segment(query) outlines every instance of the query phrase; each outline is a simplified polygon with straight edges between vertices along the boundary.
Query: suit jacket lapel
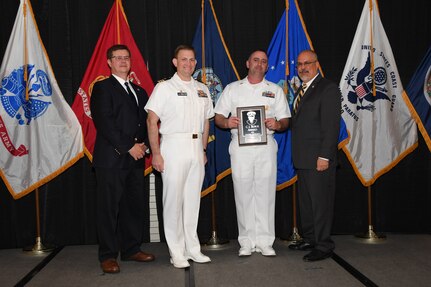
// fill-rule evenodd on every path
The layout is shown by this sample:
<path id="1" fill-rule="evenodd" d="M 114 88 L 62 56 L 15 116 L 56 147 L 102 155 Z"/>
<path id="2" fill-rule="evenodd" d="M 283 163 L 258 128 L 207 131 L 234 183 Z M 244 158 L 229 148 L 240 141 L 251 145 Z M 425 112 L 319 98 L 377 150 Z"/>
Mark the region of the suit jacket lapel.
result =
<path id="1" fill-rule="evenodd" d="M 111 77 L 110 78 L 113 86 L 120 95 L 126 99 L 126 101 L 127 101 L 137 108 L 137 104 L 134 95 L 129 95 L 125 89 L 116 78 L 111 75 Z M 133 89 L 135 89 L 136 86 L 133 86 Z M 137 92 L 136 90 L 134 91 Z"/>
<path id="2" fill-rule="evenodd" d="M 298 114 L 299 113 L 304 102 L 308 100 L 316 87 L 322 78 L 322 77 L 319 73 L 318 75 L 307 89 L 302 98 L 298 106 L 297 113 L 295 114 Z"/>

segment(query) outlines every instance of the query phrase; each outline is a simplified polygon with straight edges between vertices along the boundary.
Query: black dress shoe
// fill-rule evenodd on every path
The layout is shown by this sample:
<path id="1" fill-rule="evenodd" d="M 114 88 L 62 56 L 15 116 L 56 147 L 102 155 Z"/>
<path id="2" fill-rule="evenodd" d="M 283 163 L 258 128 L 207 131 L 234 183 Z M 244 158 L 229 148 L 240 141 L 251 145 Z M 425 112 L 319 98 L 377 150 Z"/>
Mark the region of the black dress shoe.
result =
<path id="1" fill-rule="evenodd" d="M 303 257 L 303 260 L 307 262 L 311 262 L 316 261 L 323 260 L 332 256 L 333 254 L 333 252 L 331 251 L 325 252 L 317 249 L 313 249 L 312 251 Z"/>
<path id="2" fill-rule="evenodd" d="M 315 246 L 311 244 L 303 241 L 302 242 L 294 244 L 288 245 L 289 249 L 293 250 L 308 251 L 312 250 L 314 247 Z"/>

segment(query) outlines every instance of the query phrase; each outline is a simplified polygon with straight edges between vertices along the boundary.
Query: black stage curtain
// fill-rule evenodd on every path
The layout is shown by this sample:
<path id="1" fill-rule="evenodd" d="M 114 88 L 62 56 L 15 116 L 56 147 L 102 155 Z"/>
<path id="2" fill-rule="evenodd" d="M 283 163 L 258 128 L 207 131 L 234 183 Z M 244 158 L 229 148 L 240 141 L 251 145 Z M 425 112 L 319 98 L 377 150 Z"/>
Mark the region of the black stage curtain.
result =
<path id="1" fill-rule="evenodd" d="M 59 85 L 67 101 L 71 104 L 82 79 L 96 43 L 113 1 L 105 0 L 32 0 L 32 5 L 41 36 L 51 61 Z M 372 186 L 373 204 L 373 223 L 376 231 L 391 232 L 431 233 L 431 155 L 420 135 L 419 147 L 388 173 L 384 175 Z M 147 63 L 154 82 L 171 76 L 173 72 L 171 61 L 173 49 L 180 43 L 191 43 L 201 11 L 201 0 L 123 0 L 124 8 L 134 37 Z M 42 237 L 44 241 L 60 245 L 69 244 L 95 244 L 97 240 L 95 228 L 95 177 L 88 159 L 83 158 L 75 165 L 40 189 Z M 339 83 L 365 0 L 342 1 L 330 0 L 326 1 L 298 0 L 310 36 L 326 77 Z M 218 18 L 233 60 L 241 76 L 246 76 L 245 62 L 250 52 L 257 48 L 266 50 L 284 9 L 285 0 L 251 0 L 245 1 L 213 0 Z M 379 1 L 381 18 L 392 47 L 403 83 L 406 87 L 430 44 L 431 26 L 428 0 L 412 0 L 401 5 L 389 0 Z M 368 227 L 367 206 L 367 189 L 360 184 L 344 154 L 340 152 L 333 233 L 347 233 L 366 232 Z M 0 183 L 0 248 L 15 248 L 35 243 L 36 228 L 34 192 L 18 200 L 13 200 L 3 183 Z M 217 231 L 220 238 L 235 238 L 237 234 L 236 217 L 231 176 L 220 182 L 215 194 Z M 276 216 L 276 235 L 285 239 L 292 233 L 292 186 L 277 193 Z M 2 33 L 0 33 L 0 57 L 3 57 L 19 4 L 19 0 L 7 0 L 0 3 Z M 211 196 L 206 196 L 202 201 L 198 233 L 203 242 L 211 236 Z M 156 177 L 159 213 L 161 214 L 161 188 L 160 177 Z M 148 231 L 148 222 L 143 222 L 143 228 Z M 145 234 L 144 242 L 149 240 L 149 235 Z M 148 210 L 148 204 L 144 201 L 143 206 Z"/>

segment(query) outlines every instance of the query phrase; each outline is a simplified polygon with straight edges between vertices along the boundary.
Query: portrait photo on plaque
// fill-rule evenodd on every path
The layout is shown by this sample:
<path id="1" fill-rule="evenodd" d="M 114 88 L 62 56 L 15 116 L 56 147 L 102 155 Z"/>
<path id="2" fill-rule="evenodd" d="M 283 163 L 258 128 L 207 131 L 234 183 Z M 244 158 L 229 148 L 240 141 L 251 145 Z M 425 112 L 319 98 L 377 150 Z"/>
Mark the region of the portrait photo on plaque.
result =
<path id="1" fill-rule="evenodd" d="M 249 107 L 237 107 L 237 115 L 240 120 L 240 126 L 238 132 L 239 141 L 239 145 L 250 145 L 267 144 L 267 137 L 265 123 L 265 106 L 251 106 Z"/>

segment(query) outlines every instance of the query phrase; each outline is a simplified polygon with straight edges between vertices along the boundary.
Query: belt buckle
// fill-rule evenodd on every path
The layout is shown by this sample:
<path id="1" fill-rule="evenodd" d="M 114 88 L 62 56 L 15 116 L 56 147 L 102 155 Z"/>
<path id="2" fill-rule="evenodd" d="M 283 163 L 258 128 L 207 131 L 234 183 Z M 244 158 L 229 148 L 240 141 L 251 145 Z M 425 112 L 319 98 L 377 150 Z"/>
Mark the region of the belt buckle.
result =
<path id="1" fill-rule="evenodd" d="M 198 135 L 196 134 L 192 134 L 192 139 L 197 139 L 198 137 Z"/>

